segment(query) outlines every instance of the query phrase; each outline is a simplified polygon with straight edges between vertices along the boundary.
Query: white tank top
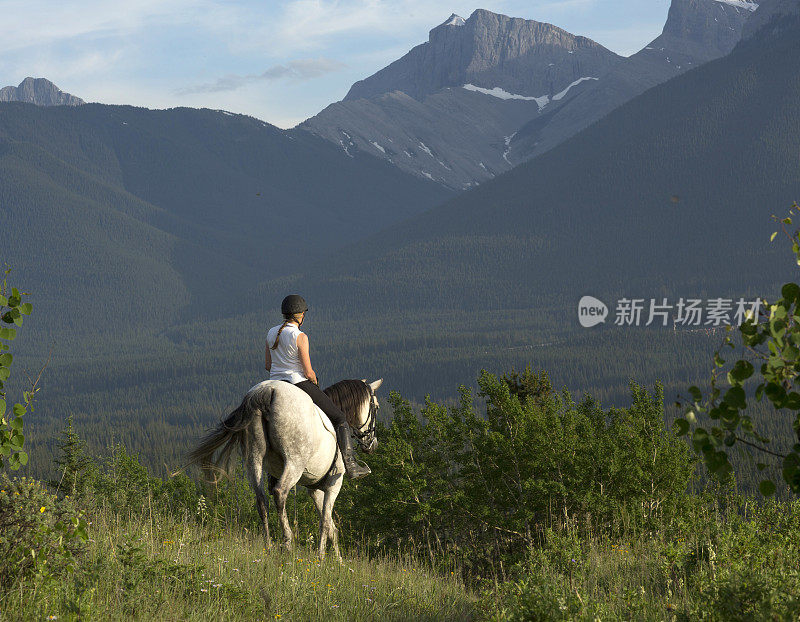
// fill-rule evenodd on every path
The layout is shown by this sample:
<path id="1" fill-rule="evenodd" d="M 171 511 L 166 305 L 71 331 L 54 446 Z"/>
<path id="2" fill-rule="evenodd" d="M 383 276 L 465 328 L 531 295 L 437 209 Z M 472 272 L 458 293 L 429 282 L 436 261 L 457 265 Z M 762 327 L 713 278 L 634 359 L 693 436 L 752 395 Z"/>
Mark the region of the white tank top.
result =
<path id="1" fill-rule="evenodd" d="M 301 332 L 296 324 L 287 324 L 280 333 L 277 349 L 271 349 L 282 324 L 273 327 L 268 331 L 267 340 L 272 362 L 270 372 L 270 380 L 285 380 L 295 384 L 307 379 L 300 360 L 299 351 L 297 347 L 297 337 Z"/>

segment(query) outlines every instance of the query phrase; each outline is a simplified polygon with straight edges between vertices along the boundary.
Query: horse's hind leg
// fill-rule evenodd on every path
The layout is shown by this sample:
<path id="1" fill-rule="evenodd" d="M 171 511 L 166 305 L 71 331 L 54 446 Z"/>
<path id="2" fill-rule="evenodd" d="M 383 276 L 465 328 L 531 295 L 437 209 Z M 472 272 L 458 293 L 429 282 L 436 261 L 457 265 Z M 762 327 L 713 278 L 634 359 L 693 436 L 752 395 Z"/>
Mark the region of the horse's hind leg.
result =
<path id="1" fill-rule="evenodd" d="M 328 535 L 332 543 L 333 549 L 338 561 L 341 563 L 342 559 L 338 545 L 338 531 L 333 519 L 332 513 L 334 504 L 342 486 L 343 480 L 343 476 L 339 474 L 330 478 L 330 485 L 325 491 L 323 512 L 324 516 L 323 523 L 323 527 L 327 529 Z"/>
<path id="2" fill-rule="evenodd" d="M 245 466 L 249 482 L 255 493 L 257 509 L 264 528 L 267 547 L 271 546 L 271 542 L 268 518 L 268 499 L 263 490 L 263 477 L 264 473 L 263 464 L 263 455 L 259 456 L 254 446 L 251 446 L 245 457 Z"/>
<path id="3" fill-rule="evenodd" d="M 272 492 L 277 510 L 278 518 L 282 530 L 284 546 L 289 550 L 292 546 L 292 542 L 293 536 L 287 514 L 286 509 L 286 503 L 289 492 L 296 484 L 299 480 L 303 473 L 303 468 L 287 460 L 284 464 L 283 471 L 277 481 Z"/>
<path id="4" fill-rule="evenodd" d="M 315 488 L 309 488 L 308 490 L 309 494 L 314 502 L 319 516 L 320 522 L 318 551 L 318 555 L 321 560 L 325 558 L 328 535 L 328 530 L 324 518 L 324 502 L 325 494 L 322 490 Z"/>

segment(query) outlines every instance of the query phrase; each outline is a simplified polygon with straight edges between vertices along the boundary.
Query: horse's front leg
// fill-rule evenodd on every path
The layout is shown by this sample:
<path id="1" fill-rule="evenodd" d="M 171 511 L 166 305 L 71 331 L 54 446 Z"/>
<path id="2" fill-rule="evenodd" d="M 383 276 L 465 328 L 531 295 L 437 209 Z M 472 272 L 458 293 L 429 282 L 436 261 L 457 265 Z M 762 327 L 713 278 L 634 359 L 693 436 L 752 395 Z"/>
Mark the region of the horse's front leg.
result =
<path id="1" fill-rule="evenodd" d="M 287 460 L 284 464 L 284 469 L 272 491 L 282 532 L 284 546 L 288 549 L 292 548 L 293 535 L 286 510 L 286 503 L 290 490 L 296 485 L 303 473 L 303 468 Z"/>

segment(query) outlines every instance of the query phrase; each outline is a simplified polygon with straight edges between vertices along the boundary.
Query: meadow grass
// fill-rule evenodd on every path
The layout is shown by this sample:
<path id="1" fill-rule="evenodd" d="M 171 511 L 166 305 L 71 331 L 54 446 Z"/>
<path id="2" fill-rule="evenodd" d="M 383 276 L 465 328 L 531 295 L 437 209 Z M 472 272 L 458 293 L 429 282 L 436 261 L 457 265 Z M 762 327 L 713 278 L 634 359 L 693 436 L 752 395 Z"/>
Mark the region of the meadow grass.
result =
<path id="1" fill-rule="evenodd" d="M 426 570 L 407 556 L 369 555 L 353 550 L 343 551 L 344 563 L 340 564 L 332 553 L 321 562 L 305 542 L 290 552 L 274 545 L 267 551 L 262 535 L 238 529 L 203 526 L 190 517 L 180 520 L 146 509 L 123 516 L 102 508 L 90 516 L 90 540 L 78 568 L 70 575 L 48 581 L 30 579 L 4 595 L 0 603 L 0 620 L 196 620 L 205 622 L 219 620 L 474 620 L 474 600 L 454 570 L 443 575 Z"/>
<path id="2" fill-rule="evenodd" d="M 316 557 L 311 539 L 297 544 L 291 553 L 277 546 L 267 548 L 261 532 L 248 530 L 235 520 L 209 518 L 187 511 L 181 516 L 158 507 L 148 495 L 140 507 L 121 512 L 101 503 L 88 513 L 90 539 L 71 574 L 28 577 L 0 593 L 0 620 L 273 620 L 592 620 L 800 620 L 800 507 L 797 502 L 756 504 L 746 500 L 724 511 L 699 503 L 679 521 L 652 529 L 637 527 L 615 536 L 565 524 L 541 529 L 541 542 L 524 562 L 506 570 L 507 577 L 464 583 L 460 569 L 440 564 L 435 571 L 424 561 L 407 554 L 346 549 L 342 565 L 330 554 L 323 562 Z"/>
<path id="3" fill-rule="evenodd" d="M 775 620 L 800 620 L 800 502 L 777 502 L 740 498 L 723 512 L 701 503 L 675 523 L 652 529 L 637 529 L 619 536 L 581 531 L 575 525 L 545 530 L 542 546 L 531 552 L 530 558 L 513 570 L 514 578 L 481 595 L 478 608 L 488 620 L 668 620 L 673 621 L 708 620 L 730 621 Z"/>

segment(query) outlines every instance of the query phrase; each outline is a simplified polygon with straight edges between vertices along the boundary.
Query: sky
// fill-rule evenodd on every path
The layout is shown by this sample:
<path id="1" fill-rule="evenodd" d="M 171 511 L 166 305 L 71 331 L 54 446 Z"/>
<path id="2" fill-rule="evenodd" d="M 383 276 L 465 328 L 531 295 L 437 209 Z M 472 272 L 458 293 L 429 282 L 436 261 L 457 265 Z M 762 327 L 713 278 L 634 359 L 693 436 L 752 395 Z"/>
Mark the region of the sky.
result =
<path id="1" fill-rule="evenodd" d="M 63 90 L 90 102 L 136 105 L 150 108 L 203 107 L 250 115 L 283 128 L 290 128 L 345 96 L 351 84 L 370 75 L 428 39 L 428 32 L 454 13 L 466 18 L 477 8 L 553 24 L 575 34 L 587 36 L 624 57 L 638 51 L 661 32 L 669 7 L 669 0 L 489 0 L 477 4 L 455 0 L 61 0 L 0 0 L 3 27 L 0 39 L 0 86 L 17 85 L 27 76 L 48 78 Z"/>

